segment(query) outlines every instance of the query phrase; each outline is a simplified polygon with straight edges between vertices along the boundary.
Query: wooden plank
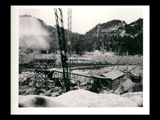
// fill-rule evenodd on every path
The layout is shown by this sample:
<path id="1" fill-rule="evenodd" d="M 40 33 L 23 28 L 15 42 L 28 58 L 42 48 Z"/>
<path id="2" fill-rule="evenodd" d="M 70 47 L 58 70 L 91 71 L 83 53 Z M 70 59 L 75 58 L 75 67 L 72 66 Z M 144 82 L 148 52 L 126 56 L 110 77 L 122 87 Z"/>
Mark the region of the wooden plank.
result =
<path id="1" fill-rule="evenodd" d="M 52 68 L 47 70 L 57 72 L 62 73 L 64 72 L 60 69 L 61 70 L 57 69 L 54 69 Z M 70 74 L 77 75 L 81 76 L 90 77 L 90 75 L 81 74 L 77 73 L 71 73 L 73 72 L 69 73 Z"/>
<path id="2" fill-rule="evenodd" d="M 108 78 L 96 75 L 92 75 L 92 77 L 100 79 L 106 79 Z"/>

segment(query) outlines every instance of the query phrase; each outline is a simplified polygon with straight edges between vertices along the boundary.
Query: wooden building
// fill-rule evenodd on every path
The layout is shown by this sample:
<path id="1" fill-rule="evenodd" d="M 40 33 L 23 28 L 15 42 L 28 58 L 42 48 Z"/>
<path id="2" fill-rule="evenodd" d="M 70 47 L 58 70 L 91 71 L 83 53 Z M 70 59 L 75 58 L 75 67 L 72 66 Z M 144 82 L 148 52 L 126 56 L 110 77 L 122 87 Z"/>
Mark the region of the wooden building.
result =
<path id="1" fill-rule="evenodd" d="M 94 83 L 98 85 L 98 86 L 101 85 L 108 87 L 113 90 L 115 90 L 119 87 L 120 83 L 124 81 L 125 79 L 124 78 L 125 74 L 123 72 L 116 70 L 112 71 L 107 73 L 105 73 L 101 75 L 92 75 L 93 79 L 94 79 Z"/>
<path id="2" fill-rule="evenodd" d="M 71 78 L 70 82 L 72 83 L 76 82 L 77 84 L 77 82 L 82 83 L 80 85 L 86 84 L 90 82 L 91 78 L 90 80 L 90 75 L 87 75 L 87 73 L 75 72 L 75 71 L 68 74 L 71 74 Z M 54 80 L 63 79 L 63 71 L 64 70 L 60 69 L 53 68 L 49 70 L 53 71 L 52 79 Z"/>

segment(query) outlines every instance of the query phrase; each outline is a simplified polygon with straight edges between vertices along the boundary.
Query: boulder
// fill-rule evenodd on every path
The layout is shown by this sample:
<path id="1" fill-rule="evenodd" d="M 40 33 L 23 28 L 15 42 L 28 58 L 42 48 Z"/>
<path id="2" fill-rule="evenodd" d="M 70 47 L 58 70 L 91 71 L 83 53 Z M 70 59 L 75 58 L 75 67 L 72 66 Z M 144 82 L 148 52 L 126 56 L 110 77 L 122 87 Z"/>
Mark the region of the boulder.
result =
<path id="1" fill-rule="evenodd" d="M 56 97 L 59 96 L 59 92 L 52 92 L 51 95 L 52 97 Z"/>
<path id="2" fill-rule="evenodd" d="M 56 92 L 60 90 L 61 88 L 62 87 L 57 87 L 57 86 L 53 88 L 51 88 L 51 92 Z"/>
<path id="3" fill-rule="evenodd" d="M 133 90 L 134 83 L 133 83 L 131 79 L 127 78 L 124 82 L 122 82 L 118 88 L 114 91 L 115 94 L 119 94 L 119 95 L 124 93 L 127 92 L 132 92 Z"/>

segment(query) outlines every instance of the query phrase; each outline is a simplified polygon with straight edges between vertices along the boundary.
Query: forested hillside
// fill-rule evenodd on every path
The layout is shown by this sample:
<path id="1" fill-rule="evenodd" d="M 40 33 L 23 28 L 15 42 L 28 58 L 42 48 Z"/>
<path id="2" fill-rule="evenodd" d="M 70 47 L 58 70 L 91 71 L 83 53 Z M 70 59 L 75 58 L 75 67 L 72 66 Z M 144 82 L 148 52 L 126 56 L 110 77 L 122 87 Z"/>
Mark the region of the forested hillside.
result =
<path id="1" fill-rule="evenodd" d="M 139 19 L 127 25 L 125 21 L 118 20 L 114 20 L 106 22 L 107 23 L 98 24 L 93 28 L 84 34 L 74 33 L 72 32 L 71 44 L 72 46 L 71 50 L 75 53 L 81 55 L 85 52 L 88 51 L 95 51 L 93 50 L 120 52 L 118 53 L 122 54 L 127 51 L 130 55 L 139 54 L 143 54 L 143 19 Z M 49 54 L 50 53 L 54 53 L 59 50 L 59 46 L 57 32 L 55 27 L 46 24 L 45 21 L 41 20 L 41 19 L 26 15 L 22 15 L 24 16 L 19 16 L 20 21 L 19 34 L 19 47 L 22 48 L 29 49 L 34 52 L 34 49 L 45 50 L 47 50 Z M 71 31 L 65 30 L 66 39 L 67 41 L 67 33 Z"/>
<path id="2" fill-rule="evenodd" d="M 126 24 L 125 21 L 115 20 L 110 21 L 106 23 L 96 25 L 96 26 L 85 34 L 85 38 L 86 38 L 88 43 L 86 44 L 91 44 L 88 46 L 90 46 L 89 50 L 91 50 L 91 51 L 95 49 L 102 50 L 102 47 L 104 50 L 116 52 L 118 51 L 121 53 L 123 53 L 127 51 L 132 55 L 135 54 L 143 54 L 143 19 L 138 19 L 138 20 L 133 22 L 130 24 Z"/>

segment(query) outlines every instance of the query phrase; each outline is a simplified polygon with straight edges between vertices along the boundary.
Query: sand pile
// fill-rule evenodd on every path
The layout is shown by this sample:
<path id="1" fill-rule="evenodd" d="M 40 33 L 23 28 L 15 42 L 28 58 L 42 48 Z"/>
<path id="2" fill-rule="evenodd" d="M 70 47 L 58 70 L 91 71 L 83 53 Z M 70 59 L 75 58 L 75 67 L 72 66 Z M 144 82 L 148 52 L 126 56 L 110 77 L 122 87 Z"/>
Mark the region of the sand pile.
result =
<path id="1" fill-rule="evenodd" d="M 97 101 L 98 94 L 96 93 L 91 92 L 86 90 L 78 89 L 80 90 L 76 90 L 65 93 L 62 95 L 55 98 L 56 101 L 61 103 L 65 106 L 72 107 L 91 107 L 89 106 Z"/>
<path id="2" fill-rule="evenodd" d="M 130 99 L 136 103 L 139 107 L 143 106 L 143 92 L 129 92 L 121 95 L 122 97 L 126 97 Z"/>
<path id="3" fill-rule="evenodd" d="M 120 95 L 112 94 L 100 94 L 94 93 L 86 90 L 78 89 L 80 90 L 76 90 L 70 91 L 61 95 L 57 97 L 51 97 L 35 95 L 21 96 L 20 94 L 19 98 L 19 102 L 20 106 L 27 107 L 137 107 L 143 105 L 143 98 L 139 96 L 141 95 L 136 94 L 130 95 L 133 93 Z"/>
<path id="4" fill-rule="evenodd" d="M 19 95 L 19 107 L 65 107 L 58 102 L 54 102 L 52 99 L 54 98 L 44 96 L 36 95 L 29 95 L 25 96 Z"/>
<path id="5" fill-rule="evenodd" d="M 123 97 L 119 96 L 121 95 L 109 94 L 99 94 L 95 93 L 85 90 L 80 89 L 80 90 L 71 91 L 60 96 L 54 99 L 56 100 L 63 104 L 64 105 L 70 107 L 135 107 L 137 106 L 136 103 L 135 103 L 131 100 L 127 98 Z"/>

